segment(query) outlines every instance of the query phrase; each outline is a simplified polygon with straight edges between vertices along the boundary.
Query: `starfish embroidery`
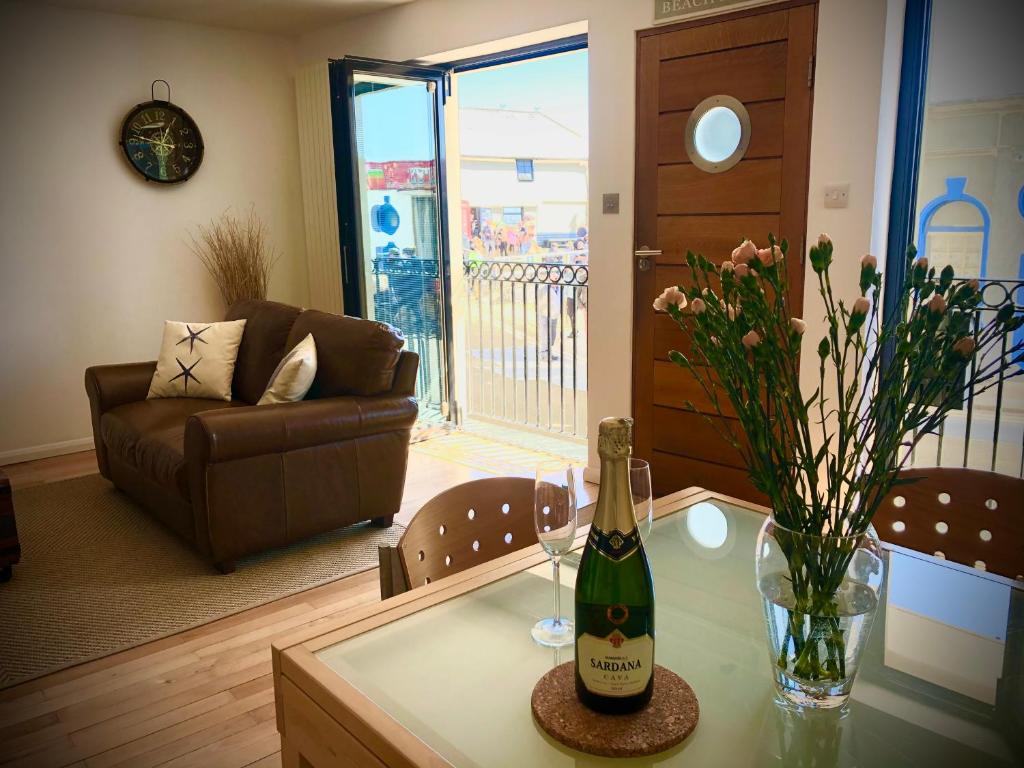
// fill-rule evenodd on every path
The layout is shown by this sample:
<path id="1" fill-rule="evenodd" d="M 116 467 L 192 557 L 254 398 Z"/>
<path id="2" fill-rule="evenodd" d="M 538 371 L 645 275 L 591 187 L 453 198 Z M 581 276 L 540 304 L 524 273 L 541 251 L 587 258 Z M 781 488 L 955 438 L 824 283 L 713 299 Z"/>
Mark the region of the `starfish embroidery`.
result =
<path id="1" fill-rule="evenodd" d="M 190 325 L 186 325 L 188 335 L 175 344 L 178 345 L 188 341 L 190 345 L 189 353 L 190 355 L 194 353 L 194 345 L 196 341 L 206 344 L 209 343 L 201 338 L 201 334 L 209 329 L 212 326 L 207 326 L 207 327 L 197 331 L 193 331 Z"/>
<path id="2" fill-rule="evenodd" d="M 201 361 L 201 357 L 190 366 L 185 366 L 178 358 L 174 358 L 182 371 L 179 374 L 170 379 L 171 382 L 179 378 L 184 377 L 184 391 L 187 396 L 187 387 L 190 378 L 198 384 L 203 383 L 195 377 L 192 371 Z"/>

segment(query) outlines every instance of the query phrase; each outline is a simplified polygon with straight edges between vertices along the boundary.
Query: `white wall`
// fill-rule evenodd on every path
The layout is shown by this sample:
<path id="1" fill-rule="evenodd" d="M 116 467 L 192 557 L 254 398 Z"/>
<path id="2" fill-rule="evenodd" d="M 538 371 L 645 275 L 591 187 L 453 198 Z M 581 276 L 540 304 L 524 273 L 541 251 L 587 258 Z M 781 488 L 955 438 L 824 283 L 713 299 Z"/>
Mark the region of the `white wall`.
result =
<path id="1" fill-rule="evenodd" d="M 468 0 L 420 0 L 409 5 L 355 19 L 345 25 L 302 36 L 297 49 L 300 59 L 313 61 L 350 54 L 404 61 L 581 20 L 588 22 L 590 73 L 590 183 L 591 235 L 590 306 L 601 310 L 591 313 L 589 397 L 588 408 L 591 466 L 595 466 L 597 421 L 603 416 L 631 412 L 631 344 L 634 159 L 635 30 L 653 26 L 653 4 L 644 0 L 562 0 L 519 0 L 513 13 L 497 13 L 493 4 Z M 855 288 L 858 259 L 870 247 L 883 53 L 886 25 L 887 0 L 822 0 L 820 7 L 810 176 L 809 241 L 821 231 L 829 231 L 838 248 L 837 285 Z M 807 339 L 815 345 L 825 330 L 820 304 L 814 298 L 815 283 L 808 278 L 805 315 L 809 325 Z M 850 205 L 847 209 L 825 210 L 822 199 L 824 183 L 847 180 L 851 184 Z M 600 197 L 608 191 L 621 194 L 619 215 L 601 215 Z"/>
<path id="2" fill-rule="evenodd" d="M 3 112 L 0 152 L 0 344 L 0 463 L 76 448 L 91 434 L 82 372 L 91 364 L 153 359 L 157 354 L 163 319 L 216 319 L 223 313 L 218 293 L 186 244 L 189 231 L 230 209 L 244 214 L 253 203 L 282 255 L 271 280 L 270 297 L 295 304 L 308 301 L 304 248 L 291 40 L 164 21 L 0 2 L 0 102 Z M 173 99 L 195 118 L 205 139 L 205 160 L 193 180 L 174 186 L 150 185 L 130 169 L 117 144 L 121 120 L 131 106 L 150 99 L 149 83 L 158 77 L 170 81 Z"/>

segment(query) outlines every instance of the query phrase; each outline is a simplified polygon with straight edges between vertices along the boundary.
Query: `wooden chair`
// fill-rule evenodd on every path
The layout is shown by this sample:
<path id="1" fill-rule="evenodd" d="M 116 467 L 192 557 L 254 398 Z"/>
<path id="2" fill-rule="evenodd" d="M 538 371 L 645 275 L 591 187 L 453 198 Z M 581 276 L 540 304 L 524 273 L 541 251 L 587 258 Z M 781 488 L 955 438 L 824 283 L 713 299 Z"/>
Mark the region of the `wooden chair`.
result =
<path id="1" fill-rule="evenodd" d="M 896 487 L 881 504 L 873 523 L 880 538 L 885 541 L 1014 579 L 1024 578 L 1024 479 L 983 471 L 954 468 L 927 468 L 902 471 L 900 478 L 917 478 L 917 482 Z"/>
<path id="2" fill-rule="evenodd" d="M 534 481 L 528 478 L 498 477 L 467 482 L 442 492 L 424 505 L 414 517 L 396 547 L 379 547 L 382 599 L 421 586 L 538 542 L 533 518 Z"/>

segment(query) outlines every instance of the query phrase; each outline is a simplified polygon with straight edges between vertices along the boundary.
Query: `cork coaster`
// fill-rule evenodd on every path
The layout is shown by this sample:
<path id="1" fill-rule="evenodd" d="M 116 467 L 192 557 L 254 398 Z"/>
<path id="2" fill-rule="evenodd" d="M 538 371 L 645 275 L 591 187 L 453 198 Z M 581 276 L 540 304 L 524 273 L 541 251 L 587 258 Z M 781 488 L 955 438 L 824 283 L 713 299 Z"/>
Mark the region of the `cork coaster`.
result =
<path id="1" fill-rule="evenodd" d="M 574 662 L 570 661 L 557 666 L 542 677 L 535 687 L 531 699 L 533 716 L 542 729 L 556 740 L 569 747 L 593 755 L 613 757 L 632 757 L 652 755 L 677 745 L 693 731 L 699 719 L 699 704 L 693 689 L 680 677 L 662 666 L 654 665 L 654 692 L 650 703 L 639 712 L 621 715 L 610 715 L 594 712 L 581 703 L 576 695 Z"/>

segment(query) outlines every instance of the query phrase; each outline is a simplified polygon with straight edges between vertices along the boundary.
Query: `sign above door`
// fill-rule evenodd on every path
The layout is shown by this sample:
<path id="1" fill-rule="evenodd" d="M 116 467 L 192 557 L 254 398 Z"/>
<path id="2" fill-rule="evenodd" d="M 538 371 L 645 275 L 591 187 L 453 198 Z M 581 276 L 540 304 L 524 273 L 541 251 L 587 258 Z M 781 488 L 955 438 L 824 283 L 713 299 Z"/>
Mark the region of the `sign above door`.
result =
<path id="1" fill-rule="evenodd" d="M 738 6 L 747 6 L 761 4 L 750 0 L 654 0 L 654 23 L 662 23 L 690 17 L 705 15 L 718 10 Z"/>

